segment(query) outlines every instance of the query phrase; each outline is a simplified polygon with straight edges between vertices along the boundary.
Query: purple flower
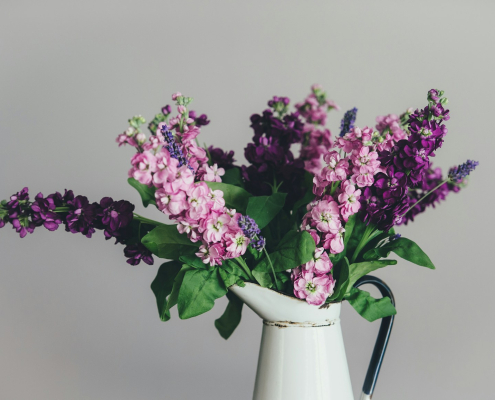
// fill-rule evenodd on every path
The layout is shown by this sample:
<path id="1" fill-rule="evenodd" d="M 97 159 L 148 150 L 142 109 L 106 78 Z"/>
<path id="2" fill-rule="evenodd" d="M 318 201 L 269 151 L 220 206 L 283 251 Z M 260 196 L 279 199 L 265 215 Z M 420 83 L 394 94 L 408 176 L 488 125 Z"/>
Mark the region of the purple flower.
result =
<path id="1" fill-rule="evenodd" d="M 376 188 L 376 193 L 383 198 L 384 202 L 388 204 L 397 202 L 395 201 L 401 198 L 407 193 L 407 175 L 401 171 L 396 171 L 396 167 L 392 165 L 387 168 L 387 174 L 381 172 L 375 175 L 373 186 Z"/>
<path id="2" fill-rule="evenodd" d="M 37 226 L 43 226 L 50 231 L 54 231 L 57 230 L 62 221 L 59 215 L 54 212 L 56 206 L 53 197 L 44 198 L 41 192 L 35 197 L 35 201 L 31 204 L 32 216 L 33 223 Z"/>
<path id="3" fill-rule="evenodd" d="M 164 147 L 169 151 L 171 157 L 177 159 L 179 162 L 179 167 L 187 164 L 188 168 L 194 172 L 194 169 L 190 165 L 188 161 L 187 157 L 185 157 L 180 146 L 176 141 L 172 133 L 166 124 L 161 124 L 161 132 L 165 140 L 168 144 Z"/>
<path id="4" fill-rule="evenodd" d="M 95 225 L 96 219 L 101 209 L 97 203 L 90 204 L 86 196 L 78 196 L 67 203 L 71 210 L 66 217 L 66 231 L 74 233 L 81 233 L 90 239 L 95 230 Z"/>
<path id="5" fill-rule="evenodd" d="M 238 225 L 241 229 L 246 237 L 250 239 L 250 246 L 259 251 L 264 249 L 266 243 L 264 238 L 260 234 L 260 230 L 255 220 L 250 217 L 246 215 L 246 216 L 241 215 L 238 220 Z"/>
<path id="6" fill-rule="evenodd" d="M 130 223 L 133 219 L 133 213 L 135 206 L 131 203 L 124 200 L 116 201 L 114 202 L 112 198 L 108 197 L 101 198 L 100 204 L 101 210 L 99 214 L 104 231 L 104 234 L 107 239 L 114 237 L 119 238 L 124 230 Z"/>
<path id="7" fill-rule="evenodd" d="M 343 136 L 354 128 L 354 124 L 355 122 L 358 109 L 355 107 L 346 112 L 344 115 L 343 119 L 341 121 L 340 130 L 340 137 L 344 137 Z"/>
<path id="8" fill-rule="evenodd" d="M 141 243 L 136 244 L 128 245 L 124 248 L 124 255 L 128 258 L 127 263 L 134 266 L 139 264 L 142 261 L 149 265 L 153 265 L 154 261 L 151 252 Z"/>
<path id="9" fill-rule="evenodd" d="M 195 125 L 199 127 L 208 125 L 210 122 L 206 114 L 202 114 L 199 116 L 197 116 L 195 111 L 191 110 L 190 112 L 189 110 L 189 118 L 190 118 L 194 119 Z"/>
<path id="10" fill-rule="evenodd" d="M 164 116 L 166 116 L 170 114 L 171 114 L 172 109 L 170 105 L 165 105 L 167 106 L 162 107 L 161 111 Z"/>
<path id="11" fill-rule="evenodd" d="M 61 207 L 66 206 L 68 202 L 73 200 L 74 198 L 74 194 L 72 190 L 69 190 L 65 189 L 65 192 L 63 196 L 58 192 L 48 195 L 48 197 L 46 198 L 52 199 L 56 207 Z"/>
<path id="12" fill-rule="evenodd" d="M 448 177 L 451 181 L 455 183 L 459 183 L 463 181 L 463 179 L 469 175 L 479 164 L 479 162 L 470 160 L 466 160 L 468 161 L 456 167 L 452 167 L 449 171 Z"/>
<path id="13" fill-rule="evenodd" d="M 211 164 L 217 164 L 219 168 L 223 168 L 226 170 L 233 168 L 235 160 L 234 157 L 234 151 L 224 152 L 221 148 L 217 148 L 212 146 L 208 147 L 208 152 L 211 158 Z"/>

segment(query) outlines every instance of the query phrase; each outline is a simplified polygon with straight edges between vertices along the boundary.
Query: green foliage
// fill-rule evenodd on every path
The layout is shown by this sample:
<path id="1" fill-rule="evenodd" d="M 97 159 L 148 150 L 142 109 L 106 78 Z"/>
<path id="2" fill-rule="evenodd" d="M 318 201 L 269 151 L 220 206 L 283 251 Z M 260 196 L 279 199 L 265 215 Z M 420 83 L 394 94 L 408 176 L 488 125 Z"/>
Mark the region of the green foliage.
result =
<path id="1" fill-rule="evenodd" d="M 394 260 L 382 260 L 380 261 L 367 261 L 358 263 L 354 263 L 349 266 L 349 280 L 347 292 L 352 288 L 356 281 L 363 276 L 371 272 L 389 265 L 396 265 L 398 261 Z"/>
<path id="2" fill-rule="evenodd" d="M 152 204 L 156 206 L 155 198 L 155 194 L 156 188 L 152 186 L 153 187 L 148 187 L 148 186 L 140 183 L 140 182 L 133 178 L 129 178 L 128 183 L 137 190 L 141 197 L 144 207 L 148 207 L 149 204 Z"/>
<path id="3" fill-rule="evenodd" d="M 249 277 L 243 269 L 233 260 L 225 260 L 221 266 L 219 266 L 219 273 L 224 283 L 227 288 L 241 281 L 249 280 Z"/>
<path id="4" fill-rule="evenodd" d="M 177 304 L 180 319 L 186 319 L 194 317 L 204 313 L 213 308 L 215 300 L 225 295 L 227 290 L 219 273 L 218 266 L 208 270 L 200 269 L 195 269 L 189 270 L 185 273 L 183 281 L 179 291 L 178 301 Z"/>
<path id="5" fill-rule="evenodd" d="M 228 339 L 232 334 L 239 324 L 241 320 L 242 311 L 243 303 L 237 296 L 230 292 L 228 292 L 227 295 L 229 302 L 223 315 L 215 321 L 215 326 L 221 335 L 224 339 Z"/>
<path id="6" fill-rule="evenodd" d="M 181 256 L 189 255 L 195 252 L 200 244 L 191 242 L 186 235 L 180 234 L 177 230 L 176 225 L 159 225 L 141 239 L 141 241 L 152 253 L 161 258 L 175 260 L 179 260 Z"/>
<path id="7" fill-rule="evenodd" d="M 272 219 L 283 209 L 285 203 L 286 193 L 275 193 L 270 196 L 264 196 L 250 197 L 247 205 L 246 214 L 255 220 L 261 230 L 262 229 L 269 224 Z"/>
<path id="8" fill-rule="evenodd" d="M 328 301 L 333 302 L 339 302 L 343 299 L 348 287 L 350 274 L 348 258 L 344 257 L 341 261 L 333 266 L 332 271 L 333 276 L 336 281 L 336 285 L 334 289 L 334 293 L 329 297 Z"/>
<path id="9" fill-rule="evenodd" d="M 275 251 L 269 255 L 275 271 L 279 272 L 294 268 L 311 260 L 313 256 L 315 248 L 315 243 L 311 236 L 308 232 L 303 232 L 289 231 L 281 241 Z M 253 275 L 261 286 L 266 287 L 271 283 L 271 279 L 265 275 L 272 272 L 270 264 L 266 256 L 258 264 L 253 271 Z"/>
<path id="10" fill-rule="evenodd" d="M 384 246 L 367 251 L 364 255 L 364 260 L 371 260 L 378 256 L 379 258 L 387 257 L 390 252 L 395 252 L 398 256 L 415 264 L 432 269 L 435 269 L 435 267 L 429 258 L 417 244 L 409 239 L 405 238 L 399 238 L 384 245 Z"/>
<path id="11" fill-rule="evenodd" d="M 170 318 L 170 308 L 177 304 L 177 300 L 179 291 L 185 272 L 191 268 L 188 266 L 181 267 L 181 264 L 176 261 L 170 261 L 161 265 L 159 269 L 156 277 L 152 283 L 151 288 L 156 298 L 157 305 L 160 318 L 163 321 L 168 321 Z"/>
<path id="12" fill-rule="evenodd" d="M 355 214 L 350 217 L 345 227 L 346 230 L 344 238 L 345 250 L 347 257 L 351 260 L 354 253 L 363 238 L 367 227 L 365 223 Z"/>
<path id="13" fill-rule="evenodd" d="M 378 299 L 373 298 L 368 292 L 353 287 L 345 298 L 359 314 L 370 322 L 389 316 L 396 314 L 396 310 L 389 297 Z"/>
<path id="14" fill-rule="evenodd" d="M 241 187 L 236 186 L 229 184 L 218 182 L 204 182 L 213 190 L 219 190 L 223 191 L 224 195 L 225 202 L 227 207 L 236 209 L 236 211 L 245 214 L 249 199 L 252 195 Z"/>
<path id="15" fill-rule="evenodd" d="M 365 260 L 377 260 L 381 257 L 379 255 L 370 253 L 369 254 L 368 258 L 365 258 L 365 254 L 370 250 L 376 248 L 381 241 L 395 234 L 395 232 L 394 228 L 392 228 L 387 232 L 382 232 L 373 239 L 369 241 L 363 249 L 363 257 L 361 257 Z"/>
<path id="16" fill-rule="evenodd" d="M 240 168 L 235 167 L 230 169 L 226 170 L 224 175 L 222 177 L 222 182 L 228 184 L 244 188 L 244 183 L 242 179 L 241 172 Z"/>
<path id="17" fill-rule="evenodd" d="M 295 214 L 297 210 L 303 206 L 305 206 L 312 201 L 315 197 L 313 193 L 313 174 L 310 173 L 306 171 L 305 173 L 304 180 L 304 186 L 306 189 L 305 195 L 300 200 L 296 201 L 296 202 L 293 207 L 293 211 Z"/>
<path id="18" fill-rule="evenodd" d="M 209 264 L 205 264 L 201 259 L 194 254 L 188 254 L 180 256 L 179 260 L 183 263 L 188 265 L 196 269 L 207 269 L 209 268 Z"/>

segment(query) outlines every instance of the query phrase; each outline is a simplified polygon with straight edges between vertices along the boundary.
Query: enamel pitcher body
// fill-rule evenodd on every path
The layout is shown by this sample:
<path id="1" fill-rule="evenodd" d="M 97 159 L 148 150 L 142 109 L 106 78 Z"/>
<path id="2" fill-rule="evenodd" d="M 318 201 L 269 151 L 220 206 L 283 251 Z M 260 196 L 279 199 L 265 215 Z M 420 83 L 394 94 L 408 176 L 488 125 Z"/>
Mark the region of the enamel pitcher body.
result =
<path id="1" fill-rule="evenodd" d="M 245 288 L 234 285 L 230 289 L 263 320 L 263 328 L 253 400 L 354 400 L 340 323 L 341 303 L 335 303 L 319 307 L 310 305 L 306 302 L 247 282 Z M 361 396 L 361 400 L 370 399 L 374 388 L 394 318 L 388 317 L 383 319 L 378 338 Z M 355 284 L 373 283 L 364 279 L 380 280 L 374 277 L 365 277 Z"/>

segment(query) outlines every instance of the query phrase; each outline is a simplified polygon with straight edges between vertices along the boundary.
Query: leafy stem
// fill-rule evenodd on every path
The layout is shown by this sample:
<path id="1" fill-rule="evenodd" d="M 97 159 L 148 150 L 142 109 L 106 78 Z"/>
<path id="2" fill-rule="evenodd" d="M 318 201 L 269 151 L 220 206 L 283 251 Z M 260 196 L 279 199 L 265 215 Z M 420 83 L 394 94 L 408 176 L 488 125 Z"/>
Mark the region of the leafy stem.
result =
<path id="1" fill-rule="evenodd" d="M 351 259 L 351 265 L 355 261 L 361 251 L 366 245 L 368 242 L 381 233 L 382 232 L 377 229 L 376 229 L 374 225 L 371 224 L 367 226 L 365 231 L 358 245 L 355 250 Z"/>
<path id="2" fill-rule="evenodd" d="M 254 278 L 251 271 L 248 266 L 244 259 L 242 257 L 238 257 L 235 259 L 248 276 L 250 280 L 254 281 Z"/>
<path id="3" fill-rule="evenodd" d="M 428 192 L 415 203 L 411 206 L 400 216 L 401 218 L 405 216 L 408 212 L 432 193 L 435 191 L 447 182 L 450 180 L 448 179 L 446 179 L 443 181 L 438 185 L 434 188 Z"/>
<path id="4" fill-rule="evenodd" d="M 279 284 L 278 286 L 278 281 L 276 275 L 273 264 L 269 255 L 265 247 L 263 247 L 263 250 L 269 262 L 270 266 L 271 267 L 275 282 L 276 287 L 278 290 Z"/>
<path id="5" fill-rule="evenodd" d="M 167 225 L 160 222 L 149 219 L 139 215 L 139 214 L 134 213 L 134 220 L 136 220 L 142 223 L 144 223 L 155 226 L 167 226 Z"/>

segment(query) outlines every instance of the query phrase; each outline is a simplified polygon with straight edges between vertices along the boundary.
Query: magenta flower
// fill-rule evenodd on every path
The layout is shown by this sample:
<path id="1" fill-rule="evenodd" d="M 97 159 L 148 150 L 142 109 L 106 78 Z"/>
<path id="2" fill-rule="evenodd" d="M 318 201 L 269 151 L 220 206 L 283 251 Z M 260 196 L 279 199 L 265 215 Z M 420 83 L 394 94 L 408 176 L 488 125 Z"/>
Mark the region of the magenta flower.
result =
<path id="1" fill-rule="evenodd" d="M 293 280 L 294 288 L 294 294 L 297 298 L 306 300 L 310 304 L 318 306 L 324 304 L 326 300 L 333 292 L 335 285 L 335 281 L 330 274 L 320 276 L 308 271 L 305 271 L 300 268 L 295 268 L 292 273 L 296 276 Z"/>
<path id="2" fill-rule="evenodd" d="M 151 185 L 152 181 L 152 175 L 156 170 L 156 157 L 152 153 L 148 151 L 144 151 L 143 153 L 138 153 L 131 158 L 131 163 L 134 167 L 129 170 L 129 176 L 135 179 L 141 183 L 147 185 Z"/>

